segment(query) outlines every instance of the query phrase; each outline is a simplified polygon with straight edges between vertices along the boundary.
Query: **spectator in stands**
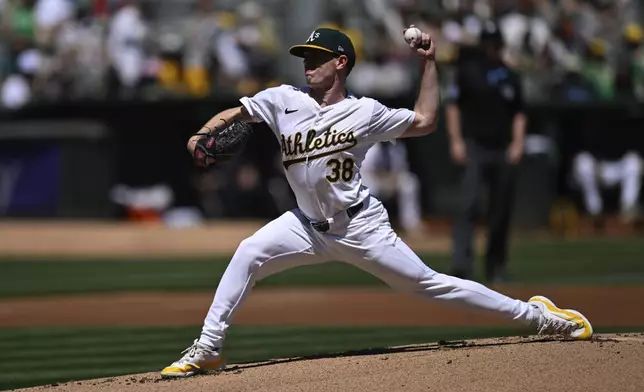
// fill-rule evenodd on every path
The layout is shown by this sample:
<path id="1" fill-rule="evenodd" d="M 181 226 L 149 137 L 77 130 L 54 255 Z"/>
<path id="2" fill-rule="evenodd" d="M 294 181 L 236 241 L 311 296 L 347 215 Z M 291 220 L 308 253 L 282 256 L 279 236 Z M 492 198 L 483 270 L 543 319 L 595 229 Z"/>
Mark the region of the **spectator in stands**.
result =
<path id="1" fill-rule="evenodd" d="M 587 149 L 576 156 L 574 162 L 574 177 L 582 192 L 585 209 L 600 227 L 603 223 L 603 200 L 600 189 L 621 187 L 620 208 L 621 217 L 624 223 L 634 223 L 640 216 L 639 196 L 642 176 L 642 157 L 637 151 L 618 152 L 614 150 L 604 147 L 602 151 L 591 152 Z M 621 146 L 620 151 L 626 150 L 626 146 Z"/>
<path id="2" fill-rule="evenodd" d="M 443 34 L 449 42 L 458 45 L 471 45 L 477 43 L 482 29 L 483 20 L 489 15 L 480 15 L 475 12 L 474 7 L 474 2 L 471 0 L 457 2 L 457 7 L 448 9 L 449 14 L 443 24 Z"/>
<path id="3" fill-rule="evenodd" d="M 36 24 L 36 38 L 39 45 L 44 48 L 52 47 L 59 31 L 65 22 L 73 18 L 75 4 L 70 0 L 36 0 L 34 10 L 34 16 Z"/>
<path id="4" fill-rule="evenodd" d="M 40 62 L 39 52 L 35 49 L 29 49 L 21 52 L 18 57 L 13 71 L 5 78 L 0 89 L 0 106 L 12 110 L 20 109 L 32 101 L 33 93 L 33 84 Z"/>
<path id="5" fill-rule="evenodd" d="M 598 13 L 598 9 L 594 1 L 584 0 L 566 0 L 561 2 L 560 12 L 564 15 L 568 16 L 573 21 L 574 29 L 580 36 L 587 40 L 596 37 L 605 38 L 599 33 L 602 29 L 600 17 Z"/>
<path id="6" fill-rule="evenodd" d="M 182 96 L 186 94 L 186 86 L 184 82 L 184 72 L 183 60 L 185 53 L 187 42 L 186 38 L 175 29 L 156 33 L 157 37 L 155 40 L 156 48 L 154 53 L 156 56 L 156 67 L 155 78 L 156 86 L 160 87 L 162 96 L 166 94 L 172 96 Z"/>
<path id="7" fill-rule="evenodd" d="M 356 55 L 356 64 L 357 64 L 364 59 L 366 43 L 362 30 L 348 24 L 347 22 L 346 11 L 343 9 L 334 9 L 329 14 L 329 18 L 324 22 L 317 26 L 317 28 L 330 28 L 339 30 L 345 33 L 351 40 L 354 46 Z"/>
<path id="8" fill-rule="evenodd" d="M 506 44 L 506 49 L 505 58 L 508 64 L 520 68 L 532 68 L 539 62 L 551 36 L 551 30 L 545 19 L 544 19 L 537 13 L 533 0 L 519 0 L 516 9 L 501 17 L 499 22 L 499 26 Z"/>
<path id="9" fill-rule="evenodd" d="M 217 36 L 215 44 L 215 53 L 218 65 L 218 71 L 216 82 L 219 88 L 236 88 L 240 80 L 250 74 L 250 66 L 243 50 L 239 44 L 236 33 L 238 25 L 237 15 L 230 13 L 220 14 L 220 25 L 221 30 Z"/>
<path id="10" fill-rule="evenodd" d="M 236 33 L 236 41 L 244 56 L 249 67 L 249 71 L 237 86 L 238 93 L 242 95 L 251 95 L 262 89 L 277 85 L 276 77 L 277 73 L 275 60 L 278 49 L 278 41 L 273 20 L 265 11 L 260 3 L 255 1 L 247 1 L 240 4 L 238 11 L 239 22 Z"/>
<path id="11" fill-rule="evenodd" d="M 144 77 L 146 62 L 145 43 L 148 38 L 149 26 L 145 19 L 141 8 L 136 0 L 120 0 L 120 6 L 110 21 L 107 42 L 107 54 L 109 61 L 108 96 L 121 99 L 129 99 L 137 96 L 140 91 L 141 84 Z"/>
<path id="12" fill-rule="evenodd" d="M 408 57 L 407 53 L 403 54 L 393 42 L 382 24 L 377 26 L 374 42 L 366 48 L 362 61 L 356 64 L 351 73 L 352 77 L 348 79 L 348 87 L 355 95 L 375 95 L 381 97 L 398 97 L 411 92 L 413 80 L 407 63 Z"/>
<path id="13" fill-rule="evenodd" d="M 644 52 L 643 41 L 644 35 L 641 27 L 635 23 L 630 23 L 624 28 L 623 43 L 623 50 L 618 60 L 618 68 L 617 73 L 619 77 L 616 87 L 620 95 L 626 94 L 631 95 L 637 100 L 644 101 Z"/>
<path id="14" fill-rule="evenodd" d="M 15 72 L 15 61 L 20 52 L 34 45 L 35 39 L 35 25 L 33 13 L 33 0 L 17 0 L 4 3 L 2 9 L 0 16 L 0 45 L 3 55 L 0 59 L 2 61 L 0 77 L 4 77 Z"/>
<path id="15" fill-rule="evenodd" d="M 215 53 L 219 69 L 216 82 L 219 88 L 230 88 L 237 92 L 258 89 L 257 85 L 250 80 L 252 71 L 250 61 L 240 39 L 242 38 L 248 42 L 257 35 L 240 37 L 239 31 L 241 27 L 239 15 L 250 8 L 243 8 L 243 3 L 236 13 L 224 13 L 220 14 L 219 23 L 221 30 L 217 36 L 215 44 Z M 252 6 L 250 9 L 253 12 Z"/>
<path id="16" fill-rule="evenodd" d="M 578 56 L 570 55 L 564 60 L 563 58 L 561 66 L 564 70 L 562 78 L 554 83 L 551 93 L 551 97 L 560 102 L 583 103 L 591 102 L 599 98 L 594 86 L 582 73 L 581 59 Z"/>
<path id="17" fill-rule="evenodd" d="M 635 223 L 640 216 L 639 198 L 643 169 L 641 142 L 642 118 L 639 107 L 636 103 L 638 89 L 641 84 L 641 55 L 642 31 L 637 24 L 627 24 L 623 31 L 622 39 L 623 49 L 616 61 L 617 66 L 613 73 L 614 80 L 612 98 L 619 100 L 620 116 L 603 121 L 597 121 L 595 127 L 588 128 L 584 135 L 582 151 L 574 158 L 574 176 L 582 191 L 586 210 L 601 227 L 603 223 L 604 204 L 602 194 L 603 189 L 619 187 L 621 192 L 619 203 L 620 214 L 625 223 Z M 610 129 L 610 137 L 606 137 L 606 129 Z"/>
<path id="18" fill-rule="evenodd" d="M 579 26 L 588 30 L 587 38 L 598 38 L 610 43 L 619 42 L 622 30 L 622 23 L 625 19 L 631 17 L 622 13 L 627 11 L 627 7 L 630 0 L 623 1 L 605 0 L 590 0 L 586 2 L 592 7 L 591 17 L 586 26 Z"/>
<path id="19" fill-rule="evenodd" d="M 33 11 L 33 1 L 27 0 L 17 0 L 3 3 L 0 20 L 0 30 L 3 46 L 2 67 L 0 75 L 2 82 L 0 89 L 0 105 L 5 108 L 12 109 L 18 109 L 31 101 L 33 96 L 34 62 L 29 60 L 31 51 L 34 47 L 35 37 L 35 25 Z"/>
<path id="20" fill-rule="evenodd" d="M 634 111 L 630 110 L 628 95 L 620 97 L 622 103 L 617 114 L 608 117 L 601 112 L 591 115 L 582 130 L 579 153 L 575 157 L 573 163 L 573 176 L 582 193 L 585 208 L 595 222 L 597 227 L 601 227 L 603 223 L 604 202 L 601 193 L 601 189 L 620 187 L 621 191 L 619 206 L 622 219 L 625 223 L 635 223 L 640 215 L 639 199 L 644 165 L 642 158 L 642 152 L 638 145 L 641 141 L 642 123 L 643 118 L 639 111 L 639 107 L 634 107 Z M 634 97 L 630 94 L 631 102 Z"/>
<path id="21" fill-rule="evenodd" d="M 35 39 L 36 24 L 34 18 L 34 0 L 14 0 L 16 1 L 5 2 L 2 7 L 1 18 L 0 22 L 2 27 L 2 34 L 4 38 L 10 41 L 21 43 L 23 45 L 30 45 L 34 43 Z"/>
<path id="22" fill-rule="evenodd" d="M 544 54 L 553 69 L 563 68 L 564 69 L 568 68 L 571 58 L 581 61 L 580 57 L 583 53 L 586 47 L 586 43 L 579 33 L 575 28 L 573 17 L 564 13 L 559 15 L 554 26 L 553 33 L 547 45 L 547 50 Z"/>
<path id="23" fill-rule="evenodd" d="M 601 39 L 595 38 L 587 42 L 584 54 L 584 61 L 582 71 L 584 75 L 593 85 L 598 94 L 600 99 L 608 100 L 613 98 L 614 94 L 614 70 L 609 62 L 607 57 L 608 47 L 607 42 Z"/>
<path id="24" fill-rule="evenodd" d="M 170 24 L 163 22 L 164 34 L 148 34 L 154 23 L 140 11 L 145 0 L 0 0 L 0 60 L 0 78 L 7 76 L 19 53 L 35 44 L 42 57 L 42 65 L 34 79 L 39 87 L 33 90 L 33 99 L 58 100 L 62 98 L 80 99 L 105 96 L 99 91 L 110 85 L 109 97 L 134 96 L 152 72 L 165 84 L 165 92 L 205 97 L 217 87 L 217 91 L 228 90 L 244 94 L 279 83 L 274 56 L 279 42 L 277 24 L 262 0 L 227 1 L 227 13 L 217 7 L 223 2 L 197 0 L 193 15 L 176 15 Z M 365 84 L 354 81 L 355 91 L 372 88 L 377 95 L 394 95 L 406 90 L 406 78 L 399 75 L 399 63 L 407 61 L 397 55 L 397 44 L 374 50 L 382 40 L 390 41 L 379 24 L 385 23 L 390 37 L 399 25 L 417 24 L 424 31 L 430 31 L 435 40 L 444 42 L 436 60 L 448 66 L 455 57 L 459 45 L 475 44 L 484 21 L 497 15 L 514 65 L 538 72 L 524 73 L 524 87 L 528 97 L 548 95 L 535 86 L 549 86 L 549 78 L 561 76 L 555 71 L 567 67 L 568 57 L 578 55 L 582 56 L 581 71 L 605 100 L 614 95 L 613 73 L 632 76 L 638 98 L 644 99 L 644 57 L 641 40 L 641 28 L 634 22 L 640 2 L 633 0 L 608 1 L 600 0 L 441 1 L 441 5 L 415 0 L 394 0 L 380 7 L 390 18 L 383 22 L 379 13 L 356 15 L 336 5 L 326 4 L 331 15 L 319 25 L 343 29 L 355 42 L 358 60 L 354 74 L 364 76 Z M 162 61 L 149 63 L 146 42 L 164 49 Z M 616 59 L 621 33 L 627 49 Z M 629 57 L 633 69 L 631 73 L 624 72 Z M 172 31 L 175 26 L 187 26 L 186 31 Z M 554 60 L 544 69 L 542 60 Z M 102 31 L 102 25 L 109 25 L 109 32 Z M 442 75 L 449 75 L 450 69 L 446 66 Z M 365 40 L 366 33 L 376 38 Z M 389 78 L 377 77 L 388 72 Z M 441 6 L 445 7 L 441 13 L 435 11 Z M 104 60 L 99 52 L 107 53 Z"/>
<path id="25" fill-rule="evenodd" d="M 222 15 L 217 13 L 212 0 L 198 0 L 195 5 L 195 13 L 186 19 L 186 28 L 185 49 L 183 55 L 184 78 L 189 94 L 198 97 L 202 97 L 210 94 L 212 90 L 212 75 L 218 71 L 215 50 L 215 43 L 218 35 L 221 31 L 220 20 Z"/>
<path id="26" fill-rule="evenodd" d="M 63 85 L 61 92 L 64 98 L 79 100 L 84 99 L 103 99 L 104 77 L 107 73 L 104 39 L 105 32 L 102 23 L 96 18 L 92 16 L 90 5 L 78 6 L 74 12 L 74 17 L 62 22 L 52 43 L 55 55 L 57 66 Z"/>

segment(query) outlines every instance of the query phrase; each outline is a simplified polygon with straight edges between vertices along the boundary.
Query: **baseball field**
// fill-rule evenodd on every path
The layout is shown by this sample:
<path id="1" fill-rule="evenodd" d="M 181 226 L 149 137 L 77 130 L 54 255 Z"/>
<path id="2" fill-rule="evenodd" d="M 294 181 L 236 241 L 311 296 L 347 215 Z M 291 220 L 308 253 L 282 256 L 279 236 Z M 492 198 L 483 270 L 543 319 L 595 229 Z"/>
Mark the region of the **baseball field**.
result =
<path id="1" fill-rule="evenodd" d="M 262 391 L 628 391 L 644 391 L 644 243 L 636 236 L 554 239 L 547 236 L 520 236 L 512 245 L 509 283 L 494 287 L 505 294 L 524 299 L 536 294 L 548 296 L 559 305 L 580 310 L 592 321 L 598 336 L 590 342 L 565 342 L 535 337 L 533 332 L 491 315 L 450 307 L 393 291 L 376 279 L 355 268 L 337 262 L 294 269 L 259 282 L 230 330 L 225 351 L 229 365 L 223 373 L 176 381 L 161 380 L 157 371 L 178 358 L 197 336 L 219 279 L 237 243 L 262 223 L 221 223 L 191 230 L 173 230 L 152 226 L 76 223 L 37 224 L 0 223 L 0 390 L 21 389 L 55 391 L 191 391 L 195 390 Z M 428 265 L 441 273 L 449 270 L 450 239 L 443 233 L 433 233 L 428 237 L 408 241 Z"/>

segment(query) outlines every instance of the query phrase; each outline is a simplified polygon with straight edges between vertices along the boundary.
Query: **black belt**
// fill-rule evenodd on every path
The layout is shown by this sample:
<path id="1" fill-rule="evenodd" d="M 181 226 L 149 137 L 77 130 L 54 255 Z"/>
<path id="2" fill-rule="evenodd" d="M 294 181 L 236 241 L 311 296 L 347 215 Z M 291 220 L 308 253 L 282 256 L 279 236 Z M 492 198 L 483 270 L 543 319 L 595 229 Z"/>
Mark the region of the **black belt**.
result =
<path id="1" fill-rule="evenodd" d="M 331 228 L 328 220 L 323 221 L 315 222 L 310 222 L 311 226 L 317 231 L 323 233 L 327 232 Z M 349 218 L 350 219 L 358 213 L 363 207 L 365 203 L 361 202 L 360 203 L 345 210 Z"/>

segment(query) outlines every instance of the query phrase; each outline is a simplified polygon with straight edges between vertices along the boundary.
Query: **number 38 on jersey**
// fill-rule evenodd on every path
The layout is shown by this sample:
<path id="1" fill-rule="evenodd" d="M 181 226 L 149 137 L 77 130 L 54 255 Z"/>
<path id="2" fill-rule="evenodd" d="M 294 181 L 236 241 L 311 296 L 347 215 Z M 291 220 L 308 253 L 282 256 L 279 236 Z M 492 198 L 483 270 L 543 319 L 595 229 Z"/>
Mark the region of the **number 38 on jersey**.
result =
<path id="1" fill-rule="evenodd" d="M 325 176 L 329 182 L 334 183 L 340 180 L 344 182 L 349 182 L 353 179 L 354 175 L 354 167 L 355 167 L 353 159 L 349 158 L 343 160 L 334 158 L 327 161 L 327 166 L 329 169 L 329 174 Z"/>

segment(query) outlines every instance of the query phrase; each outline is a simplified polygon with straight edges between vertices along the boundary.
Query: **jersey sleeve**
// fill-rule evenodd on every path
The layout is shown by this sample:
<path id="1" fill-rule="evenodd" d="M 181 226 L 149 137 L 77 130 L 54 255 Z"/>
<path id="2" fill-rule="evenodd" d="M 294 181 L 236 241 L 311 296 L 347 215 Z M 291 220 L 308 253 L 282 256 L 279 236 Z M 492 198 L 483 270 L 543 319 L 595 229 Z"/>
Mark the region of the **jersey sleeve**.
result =
<path id="1" fill-rule="evenodd" d="M 374 100 L 374 106 L 368 128 L 367 136 L 367 140 L 375 142 L 380 141 L 386 141 L 393 140 L 401 136 L 409 127 L 413 122 L 415 118 L 415 112 L 407 109 L 396 109 L 390 108 Z"/>
<path id="2" fill-rule="evenodd" d="M 281 93 L 280 87 L 273 87 L 261 91 L 250 97 L 243 97 L 239 100 L 253 119 L 258 122 L 264 122 L 272 128 L 276 122 L 276 105 L 279 101 L 279 97 Z"/>

